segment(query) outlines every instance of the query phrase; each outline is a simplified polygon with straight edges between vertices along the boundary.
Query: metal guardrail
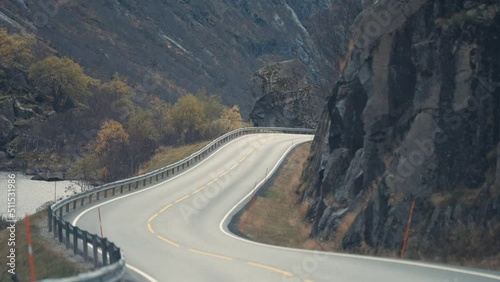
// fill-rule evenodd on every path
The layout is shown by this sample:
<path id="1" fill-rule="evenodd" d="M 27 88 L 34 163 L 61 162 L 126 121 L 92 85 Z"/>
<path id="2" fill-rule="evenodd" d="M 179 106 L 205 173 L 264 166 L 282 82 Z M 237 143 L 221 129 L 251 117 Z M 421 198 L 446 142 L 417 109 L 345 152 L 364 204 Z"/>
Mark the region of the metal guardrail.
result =
<path id="1" fill-rule="evenodd" d="M 225 134 L 211 142 L 203 148 L 184 159 L 167 166 L 142 175 L 102 185 L 91 190 L 60 200 L 48 208 L 48 222 L 49 232 L 53 232 L 55 237 L 68 248 L 73 248 L 74 254 L 82 255 L 85 260 L 92 259 L 95 265 L 96 270 L 71 277 L 59 279 L 47 279 L 42 281 L 48 282 L 99 281 L 119 281 L 123 276 L 126 270 L 125 258 L 121 249 L 106 238 L 102 238 L 72 225 L 63 219 L 63 215 L 70 212 L 70 207 L 74 210 L 78 207 L 116 194 L 146 187 L 156 182 L 160 182 L 189 168 L 204 159 L 220 147 L 230 141 L 244 135 L 259 133 L 280 133 L 315 134 L 313 129 L 267 127 L 268 128 L 241 128 Z M 92 246 L 92 257 L 89 253 L 89 245 Z"/>

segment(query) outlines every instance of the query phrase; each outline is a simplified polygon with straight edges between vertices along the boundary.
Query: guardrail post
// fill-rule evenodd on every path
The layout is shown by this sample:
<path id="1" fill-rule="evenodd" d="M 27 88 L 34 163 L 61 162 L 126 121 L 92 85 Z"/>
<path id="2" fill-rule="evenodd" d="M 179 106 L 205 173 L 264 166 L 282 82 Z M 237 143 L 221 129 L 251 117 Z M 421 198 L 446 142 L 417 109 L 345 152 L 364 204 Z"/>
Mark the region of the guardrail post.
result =
<path id="1" fill-rule="evenodd" d="M 164 172 L 162 172 L 162 179 L 164 179 Z M 168 172 L 167 173 L 168 175 Z"/>
<path id="2" fill-rule="evenodd" d="M 92 239 L 93 255 L 95 267 L 99 266 L 98 265 L 98 248 L 97 239 L 97 235 L 93 234 L 92 235 Z"/>
<path id="3" fill-rule="evenodd" d="M 123 194 L 123 185 L 121 185 L 120 188 L 120 193 Z"/>
<path id="4" fill-rule="evenodd" d="M 59 215 L 61 219 L 63 214 L 63 209 L 61 206 L 59 209 Z"/>
<path id="5" fill-rule="evenodd" d="M 112 196 L 115 196 L 115 192 L 116 188 L 115 186 L 112 190 Z"/>
<path id="6" fill-rule="evenodd" d="M 79 231 L 78 227 L 75 226 L 73 229 L 73 250 L 75 255 L 77 254 L 78 248 L 78 229 Z"/>
<path id="7" fill-rule="evenodd" d="M 156 174 L 155 178 L 156 176 L 156 183 L 158 180 L 158 174 Z"/>
<path id="8" fill-rule="evenodd" d="M 129 183 L 128 186 L 128 191 L 131 191 L 131 183 Z"/>
<path id="9" fill-rule="evenodd" d="M 54 238 L 56 238 L 58 234 L 57 227 L 58 223 L 57 225 L 58 219 L 56 214 L 53 214 L 53 230 Z"/>
<path id="10" fill-rule="evenodd" d="M 62 217 L 61 217 L 58 222 L 58 238 L 60 243 L 62 243 L 63 239 L 62 228 L 63 230 L 62 223 Z"/>
<path id="11" fill-rule="evenodd" d="M 92 201 L 92 194 L 90 194 L 89 197 L 89 203 L 93 202 Z"/>
<path id="12" fill-rule="evenodd" d="M 66 205 L 66 213 L 70 212 L 69 211 L 69 203 L 66 203 L 65 207 Z"/>
<path id="13" fill-rule="evenodd" d="M 115 249 L 116 247 L 113 242 L 109 242 L 108 247 L 108 251 L 110 259 L 110 264 L 112 264 L 116 262 L 117 261 L 115 255 Z"/>
<path id="14" fill-rule="evenodd" d="M 80 204 L 81 202 L 81 206 L 83 206 L 84 202 L 84 197 L 82 197 L 81 200 Z"/>
<path id="15" fill-rule="evenodd" d="M 109 190 L 104 190 L 104 198 L 107 198 L 107 191 Z"/>
<path id="16" fill-rule="evenodd" d="M 66 248 L 70 248 L 70 224 L 69 222 L 65 222 L 65 238 Z"/>
<path id="17" fill-rule="evenodd" d="M 48 208 L 48 228 L 49 232 L 52 232 L 52 212 L 50 206 Z"/>
<path id="18" fill-rule="evenodd" d="M 84 260 L 87 261 L 88 259 L 88 232 L 84 230 L 82 230 L 82 234 L 83 248 L 83 252 Z"/>
<path id="19" fill-rule="evenodd" d="M 100 195 L 99 191 L 97 191 L 96 195 L 96 199 L 98 202 L 100 197 L 99 196 L 99 193 Z"/>
<path id="20" fill-rule="evenodd" d="M 76 208 L 76 204 L 77 200 L 76 200 L 74 201 L 73 202 L 73 210 L 77 209 Z"/>
<path id="21" fill-rule="evenodd" d="M 107 265 L 108 263 L 108 251 L 107 238 L 102 238 L 101 241 L 102 247 L 101 245 L 102 253 L 102 257 L 103 265 Z"/>

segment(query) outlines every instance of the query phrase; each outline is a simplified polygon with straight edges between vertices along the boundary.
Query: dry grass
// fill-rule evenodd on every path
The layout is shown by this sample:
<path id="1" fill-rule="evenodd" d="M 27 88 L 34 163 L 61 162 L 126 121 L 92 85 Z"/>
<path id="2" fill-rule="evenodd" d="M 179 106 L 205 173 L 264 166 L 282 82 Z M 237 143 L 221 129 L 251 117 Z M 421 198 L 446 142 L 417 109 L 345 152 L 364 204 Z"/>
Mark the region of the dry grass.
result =
<path id="1" fill-rule="evenodd" d="M 55 240 L 49 236 L 41 234 L 46 226 L 46 211 L 42 211 L 30 216 L 30 224 L 32 232 L 32 244 L 35 268 L 35 272 L 37 280 L 48 278 L 60 278 L 75 275 L 87 270 L 79 263 L 69 261 L 65 252 L 60 248 L 54 248 Z M 16 239 L 15 243 L 16 255 L 16 275 L 20 281 L 30 281 L 27 238 L 25 219 L 16 222 Z M 7 261 L 6 257 L 10 248 L 7 244 L 7 240 L 10 233 L 8 229 L 0 230 L 0 252 L 3 256 L 0 256 L 0 281 L 12 281 L 8 272 Z"/>
<path id="2" fill-rule="evenodd" d="M 300 185 L 300 177 L 310 149 L 310 143 L 306 143 L 298 146 L 290 155 L 276 174 L 273 183 L 268 187 L 264 187 L 263 196 L 257 196 L 253 204 L 243 212 L 237 226 L 239 231 L 250 239 L 261 242 L 281 246 L 323 250 L 329 248 L 322 245 L 309 237 L 312 225 L 304 221 L 308 209 L 308 205 L 300 202 L 300 197 L 296 192 Z"/>
<path id="3" fill-rule="evenodd" d="M 180 160 L 188 156 L 202 148 L 211 141 L 204 141 L 202 142 L 177 147 L 167 146 L 163 146 L 156 150 L 155 154 L 150 160 L 143 164 L 143 167 L 139 170 L 138 174 L 142 174 L 148 172 L 164 167 Z"/>

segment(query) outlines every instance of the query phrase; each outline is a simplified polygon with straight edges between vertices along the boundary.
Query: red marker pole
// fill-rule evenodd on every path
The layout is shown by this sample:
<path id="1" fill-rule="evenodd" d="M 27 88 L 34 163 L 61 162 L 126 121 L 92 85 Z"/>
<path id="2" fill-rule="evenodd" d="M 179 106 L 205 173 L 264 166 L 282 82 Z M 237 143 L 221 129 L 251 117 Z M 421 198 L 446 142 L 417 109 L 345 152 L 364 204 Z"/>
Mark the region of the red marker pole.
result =
<path id="1" fill-rule="evenodd" d="M 32 251 L 31 233 L 30 228 L 29 220 L 29 216 L 30 215 L 26 214 L 26 220 L 25 218 L 27 234 L 28 244 L 29 261 L 30 271 L 30 277 L 32 282 L 36 281 L 35 273 L 34 262 Z"/>
<path id="2" fill-rule="evenodd" d="M 409 234 L 409 232 L 411 224 L 412 217 L 415 205 L 415 200 L 413 200 L 412 203 L 410 211 L 409 219 L 407 225 L 406 232 L 403 244 L 401 251 L 400 257 L 401 259 L 404 258 L 404 254 L 408 238 Z"/>
<path id="3" fill-rule="evenodd" d="M 101 238 L 105 238 L 103 236 L 102 224 L 101 219 L 100 207 L 98 207 L 98 215 L 100 228 Z"/>

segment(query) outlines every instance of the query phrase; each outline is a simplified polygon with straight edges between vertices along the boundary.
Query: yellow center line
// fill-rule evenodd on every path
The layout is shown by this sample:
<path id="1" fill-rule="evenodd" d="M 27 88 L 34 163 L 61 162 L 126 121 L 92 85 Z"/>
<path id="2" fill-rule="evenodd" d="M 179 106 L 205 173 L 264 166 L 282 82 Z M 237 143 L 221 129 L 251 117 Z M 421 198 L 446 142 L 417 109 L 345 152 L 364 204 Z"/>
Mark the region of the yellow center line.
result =
<path id="1" fill-rule="evenodd" d="M 158 215 L 158 213 L 155 213 L 154 215 L 149 218 L 148 223 L 152 221 L 153 219 L 154 221 L 154 217 L 155 219 Z"/>
<path id="2" fill-rule="evenodd" d="M 199 254 L 208 256 L 225 260 L 233 260 L 233 258 L 228 257 L 211 253 L 198 250 L 192 249 L 188 249 L 188 251 Z"/>
<path id="3" fill-rule="evenodd" d="M 188 198 L 190 195 L 187 195 L 175 201 L 175 203 L 178 203 Z"/>
<path id="4" fill-rule="evenodd" d="M 264 269 L 276 272 L 281 274 L 285 276 L 292 277 L 293 275 L 292 273 L 276 268 L 268 266 L 253 262 L 247 262 L 248 265 L 250 265 Z"/>
<path id="5" fill-rule="evenodd" d="M 162 213 L 163 212 L 172 206 L 172 204 L 170 204 L 164 207 L 164 208 L 159 211 L 159 213 Z"/>
<path id="6" fill-rule="evenodd" d="M 159 235 L 157 235 L 158 239 L 159 239 L 175 247 L 178 247 L 179 249 L 180 245 L 173 242 Z"/>
<path id="7" fill-rule="evenodd" d="M 208 184 L 204 186 L 203 186 L 192 193 L 193 194 L 194 194 L 198 193 L 204 189 L 205 189 Z"/>
<path id="8" fill-rule="evenodd" d="M 154 234 L 155 234 L 155 232 L 152 228 L 149 222 L 148 222 L 147 226 L 150 232 Z"/>
<path id="9" fill-rule="evenodd" d="M 214 183 L 222 177 L 229 173 L 232 170 L 241 163 L 257 149 L 253 147 L 240 161 L 236 163 L 216 178 L 206 184 L 190 194 L 185 196 L 166 206 L 149 218 L 147 225 L 148 228 L 151 233 L 156 234 L 152 227 L 150 223 L 158 216 L 158 214 L 163 212 L 174 205 L 174 204 L 178 203 L 203 190 L 208 186 Z M 252 262 L 247 262 L 248 264 L 265 269 L 277 272 L 287 276 L 294 276 L 290 273 L 282 270 Z M 213 257 L 226 260 L 233 260 L 233 258 L 215 254 L 193 249 L 187 249 L 191 252 Z M 169 240 L 157 234 L 157 238 L 177 248 L 181 247 L 180 245 Z M 305 281 L 308 282 L 313 282 L 311 281 Z"/>

